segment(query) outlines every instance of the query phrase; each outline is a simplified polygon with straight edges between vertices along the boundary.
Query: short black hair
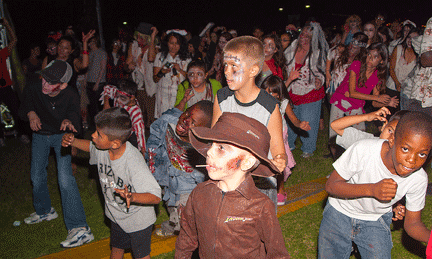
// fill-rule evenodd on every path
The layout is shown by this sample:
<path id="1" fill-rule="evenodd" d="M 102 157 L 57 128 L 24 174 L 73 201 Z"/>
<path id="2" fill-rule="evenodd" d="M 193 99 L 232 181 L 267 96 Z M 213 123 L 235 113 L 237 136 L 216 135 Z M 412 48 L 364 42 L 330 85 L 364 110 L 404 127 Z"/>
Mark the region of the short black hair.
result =
<path id="1" fill-rule="evenodd" d="M 408 110 L 400 110 L 398 111 L 392 115 L 391 116 L 388 121 L 389 123 L 395 120 L 400 120 L 402 116 L 411 111 Z"/>
<path id="2" fill-rule="evenodd" d="M 432 117 L 422 112 L 412 111 L 408 112 L 401 117 L 395 131 L 395 140 L 402 137 L 406 132 L 412 132 L 426 136 L 429 138 L 429 141 L 432 141 Z"/>
<path id="3" fill-rule="evenodd" d="M 203 111 L 205 116 L 208 120 L 206 124 L 207 127 L 210 127 L 213 115 L 213 104 L 211 101 L 207 100 L 202 100 L 193 105 L 193 106 L 197 106 L 201 111 Z"/>
<path id="4" fill-rule="evenodd" d="M 128 94 L 136 97 L 137 91 L 137 85 L 134 81 L 127 79 L 123 79 L 121 80 L 120 81 L 118 87 L 119 90 L 124 92 Z"/>
<path id="5" fill-rule="evenodd" d="M 129 113 L 125 109 L 117 107 L 113 107 L 102 111 L 98 113 L 95 117 L 95 121 L 96 127 L 100 129 L 103 133 L 107 135 L 109 140 L 112 141 L 118 139 L 124 144 L 131 135 L 132 128 L 132 124 Z"/>

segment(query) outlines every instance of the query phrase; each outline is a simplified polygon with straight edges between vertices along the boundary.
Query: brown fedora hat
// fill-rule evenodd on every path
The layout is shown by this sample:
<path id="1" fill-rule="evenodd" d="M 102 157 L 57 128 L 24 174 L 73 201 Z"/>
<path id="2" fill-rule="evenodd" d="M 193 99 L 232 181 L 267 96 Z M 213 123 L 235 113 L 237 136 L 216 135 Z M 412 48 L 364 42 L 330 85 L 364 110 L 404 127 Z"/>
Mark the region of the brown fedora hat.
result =
<path id="1" fill-rule="evenodd" d="M 243 149 L 247 150 L 256 156 L 261 162 L 258 167 L 251 172 L 252 175 L 267 177 L 273 176 L 276 173 L 278 173 L 278 169 L 268 158 L 270 143 L 270 136 L 267 128 L 261 123 L 254 119 L 238 113 L 234 113 L 224 112 L 213 127 L 214 128 L 199 127 L 195 127 L 190 130 L 189 135 L 192 146 L 201 154 L 206 157 L 207 153 L 213 142 L 221 142 L 231 144 Z"/>

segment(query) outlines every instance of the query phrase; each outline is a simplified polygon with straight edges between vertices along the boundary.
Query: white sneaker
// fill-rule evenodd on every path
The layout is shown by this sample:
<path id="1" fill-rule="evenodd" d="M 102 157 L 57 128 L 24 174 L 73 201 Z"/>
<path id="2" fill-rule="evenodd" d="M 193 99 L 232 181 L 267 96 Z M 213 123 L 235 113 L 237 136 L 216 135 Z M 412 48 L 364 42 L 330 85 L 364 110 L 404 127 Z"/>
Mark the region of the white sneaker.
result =
<path id="1" fill-rule="evenodd" d="M 94 240 L 94 236 L 91 231 L 89 227 L 80 227 L 78 228 L 74 228 L 68 231 L 68 235 L 65 241 L 64 241 L 60 243 L 61 247 L 69 247 L 67 248 L 80 246 L 86 243 L 88 243 Z"/>
<path id="2" fill-rule="evenodd" d="M 46 220 L 47 221 L 53 220 L 54 219 L 58 217 L 58 215 L 54 208 L 52 206 L 51 209 L 48 213 L 41 215 L 36 214 L 36 212 L 32 213 L 29 217 L 25 218 L 24 221 L 27 224 L 34 224 L 39 223 Z"/>

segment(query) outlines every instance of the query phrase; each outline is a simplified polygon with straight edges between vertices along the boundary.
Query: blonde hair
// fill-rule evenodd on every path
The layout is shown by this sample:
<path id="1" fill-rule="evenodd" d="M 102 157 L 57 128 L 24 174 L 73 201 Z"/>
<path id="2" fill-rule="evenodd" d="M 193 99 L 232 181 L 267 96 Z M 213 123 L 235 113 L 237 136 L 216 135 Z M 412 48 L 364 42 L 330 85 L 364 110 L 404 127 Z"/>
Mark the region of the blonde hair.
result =
<path id="1" fill-rule="evenodd" d="M 245 58 L 253 62 L 251 65 L 258 65 L 261 73 L 264 62 L 264 54 L 263 43 L 258 39 L 254 37 L 250 36 L 242 36 L 231 39 L 224 48 L 224 52 L 229 52 L 227 51 L 241 53 Z"/>
<path id="2" fill-rule="evenodd" d="M 356 21 L 359 22 L 359 28 L 361 28 L 361 24 L 362 22 L 361 18 L 357 15 L 350 15 L 346 20 L 345 25 L 350 25 L 348 24 L 352 21 Z"/>

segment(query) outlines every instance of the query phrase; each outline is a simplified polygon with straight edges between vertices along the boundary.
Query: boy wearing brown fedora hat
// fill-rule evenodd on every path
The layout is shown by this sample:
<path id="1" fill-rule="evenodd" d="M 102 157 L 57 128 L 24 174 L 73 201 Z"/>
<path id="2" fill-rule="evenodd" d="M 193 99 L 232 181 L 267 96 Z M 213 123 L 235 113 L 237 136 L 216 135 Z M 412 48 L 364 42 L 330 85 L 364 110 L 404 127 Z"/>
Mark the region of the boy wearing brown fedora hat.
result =
<path id="1" fill-rule="evenodd" d="M 199 258 L 289 258 L 277 217 L 275 213 L 275 205 L 268 197 L 257 189 L 251 176 L 271 177 L 277 168 L 267 157 L 270 145 L 270 136 L 266 127 L 258 121 L 238 113 L 223 113 L 213 128 L 196 127 L 190 130 L 189 134 L 191 143 L 196 150 L 206 157 L 206 166 L 210 180 L 197 185 L 190 195 L 187 204 L 182 210 L 181 227 L 180 234 L 177 240 L 175 258 L 190 258 L 193 252 L 199 247 Z"/>

